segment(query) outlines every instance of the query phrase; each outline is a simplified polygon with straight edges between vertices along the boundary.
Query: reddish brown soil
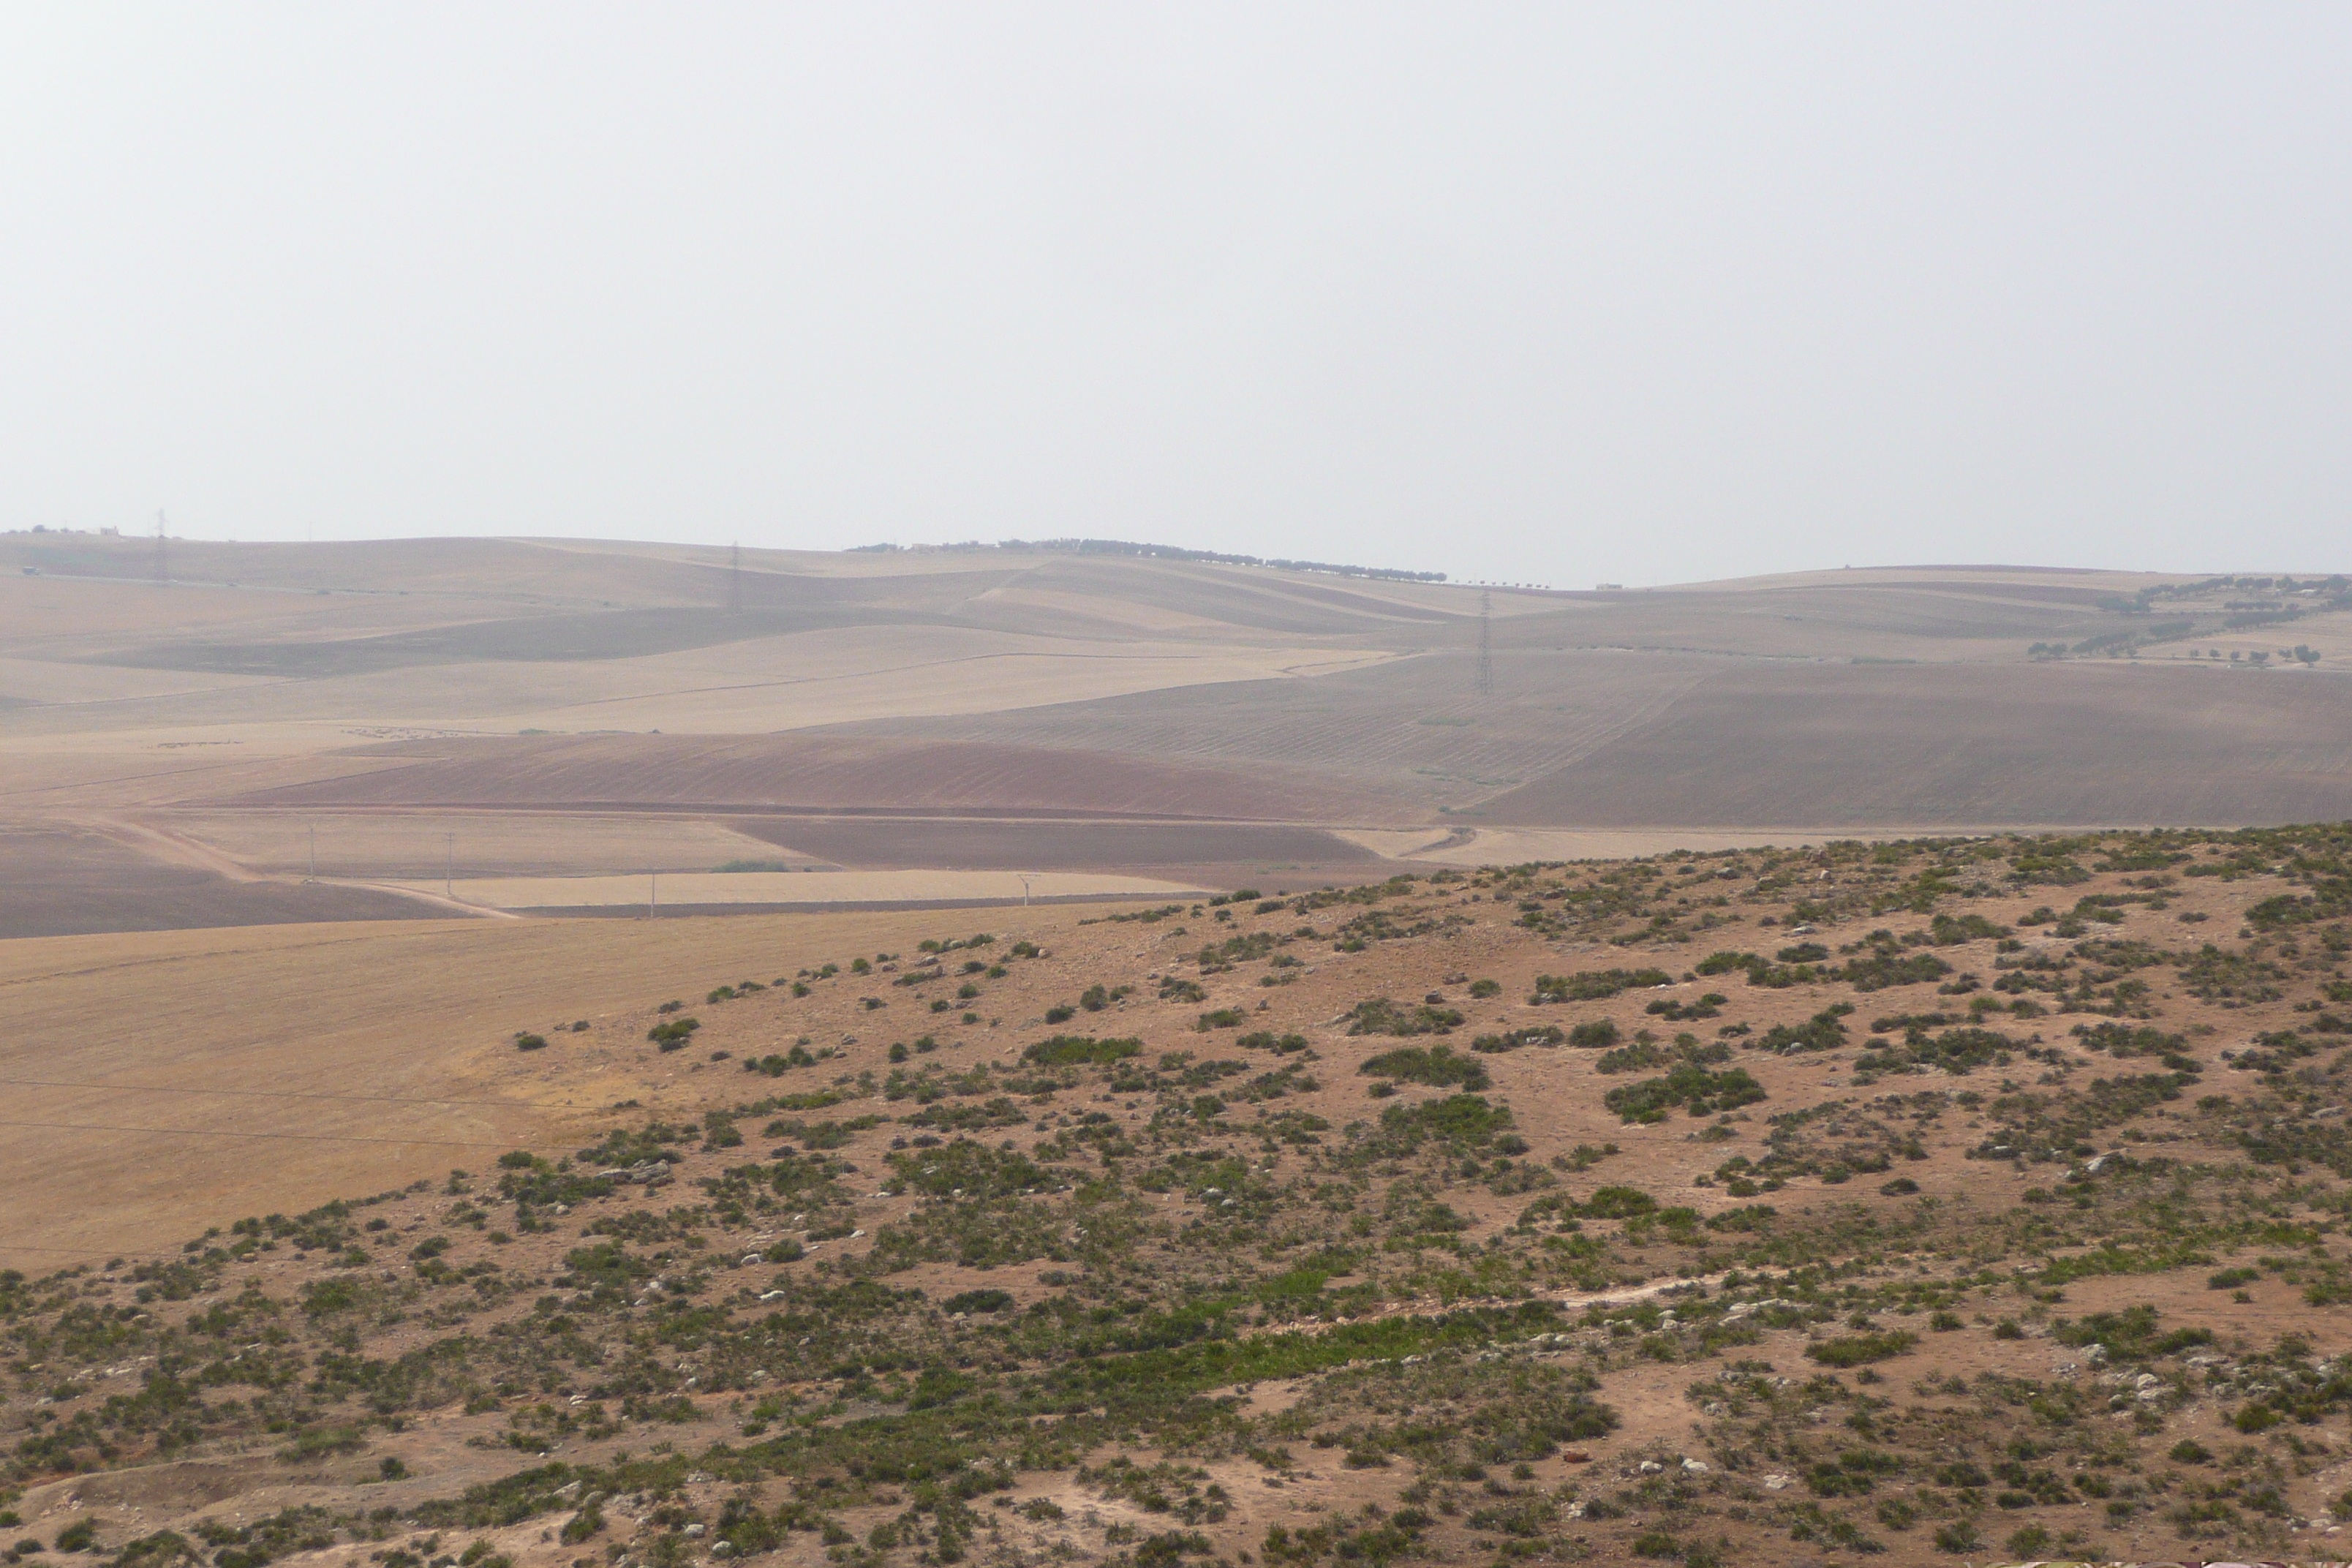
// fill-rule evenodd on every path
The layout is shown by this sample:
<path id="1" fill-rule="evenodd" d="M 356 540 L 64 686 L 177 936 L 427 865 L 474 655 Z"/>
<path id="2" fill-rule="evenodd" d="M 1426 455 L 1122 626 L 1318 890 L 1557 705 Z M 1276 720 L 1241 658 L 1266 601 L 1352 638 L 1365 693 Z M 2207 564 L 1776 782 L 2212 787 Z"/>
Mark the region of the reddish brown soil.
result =
<path id="1" fill-rule="evenodd" d="M 0 831 L 0 939 L 104 932 L 252 926 L 302 922 L 446 918 L 449 911 L 403 896 L 362 889 L 265 881 L 236 881 L 205 869 L 156 860 L 111 839 L 61 827 L 44 826 Z"/>
<path id="2" fill-rule="evenodd" d="M 1798 820 L 1854 824 L 2262 824 L 2334 819 L 2352 811 L 2352 770 L 2342 742 L 2352 731 L 2352 679 L 2321 675 L 2266 673 L 2151 661 L 2137 664 L 2043 665 L 2021 668 L 1844 666 L 1727 668 L 1697 685 L 1658 718 L 1552 774 L 1485 803 L 1473 820 L 1549 825 L 1773 824 Z"/>
<path id="3" fill-rule="evenodd" d="M 247 805 L 623 805 L 753 806 L 782 808 L 1033 811 L 1037 809 L 1163 816 L 1267 818 L 1348 815 L 1355 798 L 1307 774 L 1166 762 L 1032 745 L 918 742 L 797 733 L 727 738 L 597 735 L 400 742 L 359 752 L 385 763 L 380 772 L 243 796 Z"/>

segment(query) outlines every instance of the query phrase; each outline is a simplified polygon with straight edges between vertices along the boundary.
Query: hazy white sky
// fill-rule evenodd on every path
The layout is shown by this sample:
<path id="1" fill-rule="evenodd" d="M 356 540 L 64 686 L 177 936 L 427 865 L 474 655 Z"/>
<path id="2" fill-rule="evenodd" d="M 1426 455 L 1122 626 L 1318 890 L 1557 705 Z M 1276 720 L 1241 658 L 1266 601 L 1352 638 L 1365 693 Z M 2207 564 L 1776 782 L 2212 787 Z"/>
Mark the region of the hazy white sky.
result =
<path id="1" fill-rule="evenodd" d="M 16 4 L 0 9 L 0 526 L 112 524 L 248 539 L 494 532 L 657 537 L 802 546 L 1087 533 L 1582 586 L 1866 563 L 1985 561 L 2192 568 L 2352 568 L 2352 9 L 2337 5 L 278 5 Z"/>

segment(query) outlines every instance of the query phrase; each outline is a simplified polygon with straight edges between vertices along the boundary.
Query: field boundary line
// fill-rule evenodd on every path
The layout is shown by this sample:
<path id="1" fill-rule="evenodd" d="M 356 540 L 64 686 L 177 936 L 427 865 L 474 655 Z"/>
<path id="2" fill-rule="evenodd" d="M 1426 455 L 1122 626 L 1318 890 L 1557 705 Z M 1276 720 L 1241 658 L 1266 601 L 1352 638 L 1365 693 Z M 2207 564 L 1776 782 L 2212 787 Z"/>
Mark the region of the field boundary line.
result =
<path id="1" fill-rule="evenodd" d="M 561 1110 L 573 1108 L 543 1102 L 337 1094 L 310 1091 L 276 1091 L 13 1079 L 0 1077 L 0 1087 L 47 1087 L 109 1092 L 162 1093 L 277 1100 L 312 1100 L 400 1105 L 459 1107 L 472 1109 L 505 1109 Z"/>
<path id="2" fill-rule="evenodd" d="M 98 1124 L 80 1124 L 0 1120 L 0 1127 L 46 1131 L 91 1131 L 146 1136 L 178 1136 L 231 1138 L 267 1141 L 294 1141 L 362 1143 L 478 1149 L 511 1147 L 511 1142 L 456 1141 L 424 1137 L 406 1138 L 351 1135 L 258 1132 L 205 1129 L 161 1129 Z"/>

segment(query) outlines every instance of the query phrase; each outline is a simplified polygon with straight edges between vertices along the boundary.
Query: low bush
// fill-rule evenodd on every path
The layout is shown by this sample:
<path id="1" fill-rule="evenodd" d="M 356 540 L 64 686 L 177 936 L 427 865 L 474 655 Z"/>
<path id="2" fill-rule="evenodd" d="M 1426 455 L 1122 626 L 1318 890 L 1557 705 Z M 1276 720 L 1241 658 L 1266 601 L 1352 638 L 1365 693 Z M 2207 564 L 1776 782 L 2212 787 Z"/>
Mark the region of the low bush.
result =
<path id="1" fill-rule="evenodd" d="M 1023 1060 L 1043 1067 L 1060 1067 L 1113 1063 L 1139 1055 L 1142 1048 L 1141 1039 L 1129 1037 L 1097 1038 L 1089 1037 L 1056 1036 L 1029 1046 L 1023 1053 Z"/>
<path id="2" fill-rule="evenodd" d="M 1835 1338 L 1808 1346 L 1804 1354 L 1824 1366 L 1849 1368 L 1892 1359 L 1910 1352 L 1917 1343 L 1917 1336 L 1906 1331 L 1884 1331 Z"/>
<path id="3" fill-rule="evenodd" d="M 1448 1033 L 1464 1021 L 1464 1016 L 1456 1010 L 1425 1003 L 1408 1006 L 1382 996 L 1361 1001 L 1349 1012 L 1349 1036 L 1380 1035 L 1410 1037 L 1419 1035 Z"/>
<path id="4" fill-rule="evenodd" d="M 1681 1105 L 1693 1118 L 1712 1115 L 1765 1100 L 1765 1089 L 1742 1068 L 1714 1071 L 1688 1063 L 1662 1077 L 1611 1089 L 1604 1097 L 1606 1106 L 1628 1122 L 1652 1123 L 1664 1120 L 1669 1110 Z"/>
<path id="5" fill-rule="evenodd" d="M 1473 1051 L 1484 1054 L 1502 1054 L 1530 1047 L 1556 1047 L 1565 1043 L 1568 1036 L 1555 1026 L 1533 1026 L 1507 1031 L 1501 1034 L 1478 1036 L 1469 1047 Z"/>
<path id="6" fill-rule="evenodd" d="M 1491 1080 L 1485 1067 L 1474 1059 L 1455 1055 L 1448 1047 L 1441 1046 L 1432 1048 L 1414 1047 L 1400 1047 L 1371 1058 L 1359 1067 L 1359 1075 L 1392 1079 L 1435 1087 L 1457 1086 L 1473 1091 L 1487 1088 Z"/>
<path id="7" fill-rule="evenodd" d="M 1612 969 L 1566 975 L 1539 974 L 1528 1001 L 1534 1005 L 1606 999 L 1630 989 L 1650 988 L 1672 984 L 1672 976 L 1655 968 Z"/>

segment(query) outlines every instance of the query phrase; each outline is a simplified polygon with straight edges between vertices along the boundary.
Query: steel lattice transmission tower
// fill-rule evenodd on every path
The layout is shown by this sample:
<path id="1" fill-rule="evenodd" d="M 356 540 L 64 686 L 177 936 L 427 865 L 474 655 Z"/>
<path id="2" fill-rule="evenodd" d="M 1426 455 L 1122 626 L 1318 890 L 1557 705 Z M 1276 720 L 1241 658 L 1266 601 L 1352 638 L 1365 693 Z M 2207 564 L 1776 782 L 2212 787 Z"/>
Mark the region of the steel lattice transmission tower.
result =
<path id="1" fill-rule="evenodd" d="M 1491 695 L 1493 688 L 1491 652 L 1490 593 L 1482 589 L 1480 603 L 1479 642 L 1475 683 L 1475 691 L 1481 696 Z"/>
<path id="2" fill-rule="evenodd" d="M 727 614 L 731 616 L 740 615 L 742 607 L 740 542 L 730 545 L 730 562 L 729 570 Z"/>
<path id="3" fill-rule="evenodd" d="M 159 510 L 155 525 L 154 579 L 159 584 L 168 582 L 166 550 L 165 517 L 163 511 Z"/>

